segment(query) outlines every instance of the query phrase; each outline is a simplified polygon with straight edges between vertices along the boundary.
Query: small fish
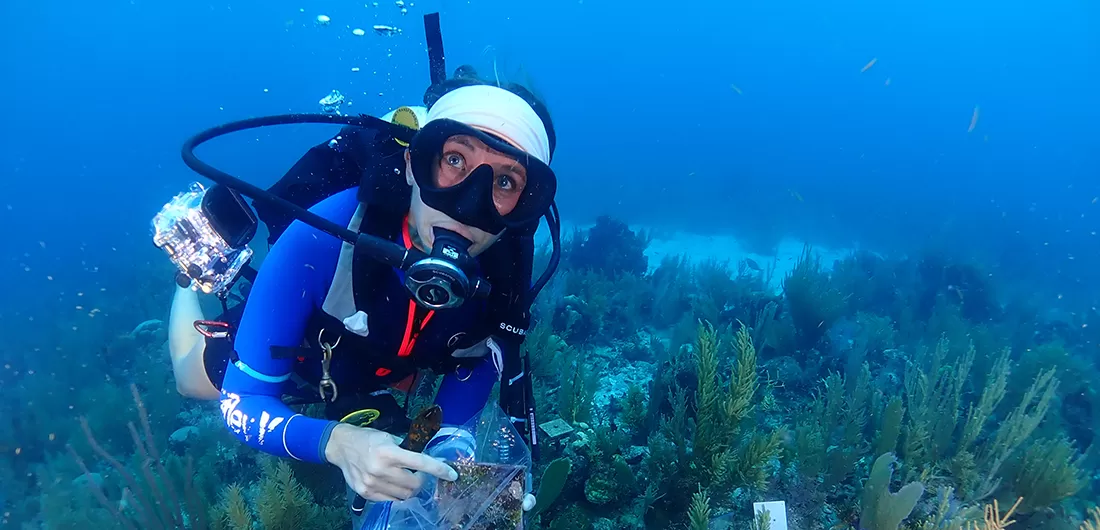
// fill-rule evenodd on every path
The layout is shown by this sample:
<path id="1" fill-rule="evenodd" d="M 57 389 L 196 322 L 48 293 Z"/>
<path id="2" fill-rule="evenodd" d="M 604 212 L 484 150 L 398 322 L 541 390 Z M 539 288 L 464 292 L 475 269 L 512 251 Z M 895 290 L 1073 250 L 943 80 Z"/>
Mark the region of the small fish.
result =
<path id="1" fill-rule="evenodd" d="M 759 264 L 750 258 L 745 258 L 745 262 L 748 268 L 754 271 L 758 272 L 762 272 L 762 269 Z"/>
<path id="2" fill-rule="evenodd" d="M 874 66 L 877 61 L 877 57 L 874 57 L 876 58 L 872 58 L 861 70 L 861 74 L 867 71 Z"/>
<path id="3" fill-rule="evenodd" d="M 736 94 L 741 95 L 742 95 L 742 91 L 739 87 L 734 84 L 731 84 L 730 87 Z"/>
<path id="4" fill-rule="evenodd" d="M 392 26 L 384 25 L 374 25 L 373 29 L 377 34 L 385 36 L 391 36 L 401 32 L 400 29 Z"/>
<path id="5" fill-rule="evenodd" d="M 973 131 L 977 125 L 980 113 L 980 107 L 976 105 L 973 110 L 972 117 L 967 131 L 968 133 Z"/>

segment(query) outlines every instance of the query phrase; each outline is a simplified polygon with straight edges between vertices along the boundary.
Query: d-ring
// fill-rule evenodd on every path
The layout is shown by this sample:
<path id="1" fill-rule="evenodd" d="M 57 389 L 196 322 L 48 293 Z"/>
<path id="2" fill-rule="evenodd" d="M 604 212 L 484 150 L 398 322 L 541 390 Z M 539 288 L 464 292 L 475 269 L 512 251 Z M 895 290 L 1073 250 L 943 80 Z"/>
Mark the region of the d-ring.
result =
<path id="1" fill-rule="evenodd" d="M 318 334 L 318 344 L 321 345 L 325 345 L 325 344 L 322 338 L 325 330 L 323 327 Z M 336 348 L 339 344 L 342 339 L 342 334 L 338 336 L 337 341 L 333 344 L 327 347 L 332 348 Z"/>

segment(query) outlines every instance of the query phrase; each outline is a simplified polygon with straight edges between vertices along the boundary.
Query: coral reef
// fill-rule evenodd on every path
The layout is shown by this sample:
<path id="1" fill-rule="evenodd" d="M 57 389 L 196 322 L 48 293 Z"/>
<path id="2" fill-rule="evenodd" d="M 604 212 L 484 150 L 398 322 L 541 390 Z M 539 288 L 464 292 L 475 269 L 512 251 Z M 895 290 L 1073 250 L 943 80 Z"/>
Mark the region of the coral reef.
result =
<path id="1" fill-rule="evenodd" d="M 537 301 L 523 351 L 530 359 L 543 452 L 532 471 L 539 500 L 525 527 L 546 529 L 765 528 L 754 502 L 783 500 L 789 527 L 807 530 L 908 530 L 1097 528 L 1100 516 L 1088 499 L 1096 499 L 1100 462 L 1094 446 L 1100 400 L 1095 344 L 1100 340 L 1100 313 L 1091 308 L 1056 313 L 1022 299 L 1010 299 L 983 267 L 932 253 L 897 259 L 861 252 L 827 265 L 807 246 L 777 293 L 774 264 L 733 263 L 668 256 L 651 268 L 645 252 L 650 239 L 606 217 L 588 231 L 577 231 L 565 249 L 562 269 Z M 0 377 L 7 398 L 0 405 L 0 495 L 5 523 L 17 528 L 168 528 L 256 530 L 337 528 L 346 523 L 343 480 L 336 469 L 264 458 L 227 436 L 214 404 L 185 403 L 175 394 L 160 327 L 149 319 L 160 318 L 167 301 L 159 296 L 112 308 L 114 321 L 95 316 L 82 339 L 60 338 L 51 360 L 23 342 Z M 411 399 L 429 402 L 439 378 L 425 378 Z M 83 367 L 80 371 L 58 369 L 57 362 Z"/>

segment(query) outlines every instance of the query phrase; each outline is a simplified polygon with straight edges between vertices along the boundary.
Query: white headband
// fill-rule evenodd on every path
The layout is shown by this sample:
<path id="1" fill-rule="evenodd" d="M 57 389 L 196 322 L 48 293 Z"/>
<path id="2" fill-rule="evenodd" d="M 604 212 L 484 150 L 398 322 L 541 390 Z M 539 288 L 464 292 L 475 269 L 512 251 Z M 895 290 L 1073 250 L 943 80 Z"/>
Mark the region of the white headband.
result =
<path id="1" fill-rule="evenodd" d="M 545 125 L 529 104 L 516 94 L 502 88 L 490 85 L 473 85 L 455 89 L 443 95 L 429 110 L 427 116 L 428 122 L 438 119 L 451 119 L 499 137 L 520 150 L 549 165 L 550 153 L 549 142 Z"/>

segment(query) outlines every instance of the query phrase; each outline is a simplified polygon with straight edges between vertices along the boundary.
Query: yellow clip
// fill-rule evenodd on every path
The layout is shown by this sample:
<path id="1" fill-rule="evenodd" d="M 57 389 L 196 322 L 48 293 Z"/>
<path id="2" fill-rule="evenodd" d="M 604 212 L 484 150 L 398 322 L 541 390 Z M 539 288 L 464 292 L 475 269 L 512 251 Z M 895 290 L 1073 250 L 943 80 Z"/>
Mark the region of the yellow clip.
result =
<path id="1" fill-rule="evenodd" d="M 419 121 L 413 109 L 406 106 L 402 106 L 395 110 L 391 120 L 392 123 L 410 128 L 414 130 L 419 130 Z M 395 140 L 398 144 L 404 147 L 408 147 L 409 143 L 396 138 Z"/>

